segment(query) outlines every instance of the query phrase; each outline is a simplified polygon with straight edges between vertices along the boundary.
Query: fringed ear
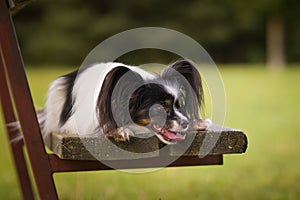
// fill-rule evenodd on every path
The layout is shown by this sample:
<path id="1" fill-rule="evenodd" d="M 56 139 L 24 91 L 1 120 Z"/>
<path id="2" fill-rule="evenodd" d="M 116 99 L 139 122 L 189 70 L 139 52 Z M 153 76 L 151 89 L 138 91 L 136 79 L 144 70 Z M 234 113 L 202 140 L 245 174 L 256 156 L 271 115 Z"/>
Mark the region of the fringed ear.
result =
<path id="1" fill-rule="evenodd" d="M 180 59 L 167 67 L 163 72 L 162 77 L 166 79 L 170 79 L 179 82 L 181 91 L 183 98 L 184 103 L 183 110 L 187 116 L 191 119 L 199 119 L 200 117 L 199 108 L 202 108 L 204 105 L 203 88 L 200 74 L 192 62 L 188 60 L 184 59 Z M 191 92 L 189 88 L 193 89 Z"/>
<path id="2" fill-rule="evenodd" d="M 130 122 L 129 108 L 128 108 L 130 96 L 138 85 L 142 84 L 143 80 L 141 76 L 128 68 L 123 66 L 118 67 L 114 68 L 107 74 L 105 78 L 98 98 L 97 107 L 98 116 L 99 124 L 105 134 L 110 134 L 114 132 L 118 127 L 126 125 L 126 123 Z"/>

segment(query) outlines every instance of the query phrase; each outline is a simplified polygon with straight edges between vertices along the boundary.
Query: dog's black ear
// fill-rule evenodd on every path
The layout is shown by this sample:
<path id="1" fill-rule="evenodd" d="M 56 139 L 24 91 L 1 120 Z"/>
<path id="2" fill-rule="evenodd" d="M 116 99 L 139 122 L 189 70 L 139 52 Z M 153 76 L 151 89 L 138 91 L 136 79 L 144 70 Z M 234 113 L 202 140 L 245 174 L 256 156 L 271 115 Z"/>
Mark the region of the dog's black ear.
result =
<path id="1" fill-rule="evenodd" d="M 119 66 L 111 70 L 106 76 L 100 91 L 97 104 L 97 108 L 99 124 L 105 134 L 110 134 L 114 132 L 118 127 L 125 125 L 130 121 L 129 109 L 128 107 L 130 95 L 132 94 L 137 87 L 143 83 L 142 77 L 137 73 L 124 66 Z"/>
<path id="2" fill-rule="evenodd" d="M 196 119 L 200 118 L 199 117 L 199 108 L 202 108 L 204 106 L 203 87 L 201 78 L 200 74 L 197 69 L 192 62 L 186 59 L 181 59 L 169 65 L 164 71 L 163 70 L 162 77 L 164 78 L 173 80 L 179 82 L 180 86 L 181 93 L 183 94 L 184 98 L 185 106 L 184 106 L 186 114 L 187 114 L 189 118 Z M 190 87 L 194 91 L 192 92 L 190 91 Z M 184 78 L 185 80 L 182 79 Z"/>

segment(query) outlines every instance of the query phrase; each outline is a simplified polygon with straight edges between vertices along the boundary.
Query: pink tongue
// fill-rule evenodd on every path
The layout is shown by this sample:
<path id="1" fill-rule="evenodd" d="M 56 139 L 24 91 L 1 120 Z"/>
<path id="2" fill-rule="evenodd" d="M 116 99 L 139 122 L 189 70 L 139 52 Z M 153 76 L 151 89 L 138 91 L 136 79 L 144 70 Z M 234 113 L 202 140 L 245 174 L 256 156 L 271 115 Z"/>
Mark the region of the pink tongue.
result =
<path id="1" fill-rule="evenodd" d="M 186 135 L 176 134 L 165 129 L 163 135 L 164 133 L 164 137 L 165 135 L 168 139 L 175 140 L 185 140 Z"/>

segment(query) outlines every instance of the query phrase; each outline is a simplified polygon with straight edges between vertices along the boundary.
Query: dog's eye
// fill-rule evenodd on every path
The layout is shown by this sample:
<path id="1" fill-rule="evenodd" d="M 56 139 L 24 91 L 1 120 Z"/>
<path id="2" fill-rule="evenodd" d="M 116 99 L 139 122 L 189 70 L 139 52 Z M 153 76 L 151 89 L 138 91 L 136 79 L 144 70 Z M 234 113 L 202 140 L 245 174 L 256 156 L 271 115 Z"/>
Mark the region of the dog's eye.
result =
<path id="1" fill-rule="evenodd" d="M 162 102 L 164 101 L 160 102 L 161 108 L 160 106 L 160 110 L 164 110 L 166 113 L 170 113 L 171 109 L 169 104 L 166 102 Z"/>
<path id="2" fill-rule="evenodd" d="M 181 108 L 180 102 L 178 101 L 179 100 L 175 101 L 175 106 L 177 109 Z"/>
<path id="3" fill-rule="evenodd" d="M 160 103 L 163 108 L 167 108 L 168 106 L 169 105 L 165 102 L 164 101 L 160 102 Z"/>

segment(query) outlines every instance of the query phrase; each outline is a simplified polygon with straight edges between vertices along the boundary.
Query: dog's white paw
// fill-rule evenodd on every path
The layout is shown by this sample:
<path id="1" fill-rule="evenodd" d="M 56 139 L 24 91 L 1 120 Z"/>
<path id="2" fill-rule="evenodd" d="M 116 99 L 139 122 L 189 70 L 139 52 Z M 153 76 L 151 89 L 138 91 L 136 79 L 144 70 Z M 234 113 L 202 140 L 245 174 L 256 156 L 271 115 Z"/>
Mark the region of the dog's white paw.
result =
<path id="1" fill-rule="evenodd" d="M 199 120 L 194 120 L 192 121 L 190 126 L 190 130 L 195 130 L 199 131 L 200 130 L 202 131 L 207 130 L 212 123 L 213 122 L 209 119 L 197 119 Z"/>
<path id="2" fill-rule="evenodd" d="M 134 136 L 133 130 L 132 132 L 129 128 L 123 127 L 119 127 L 121 128 L 118 128 L 114 134 L 111 136 L 115 139 L 114 140 L 119 142 L 119 141 L 123 142 L 130 141 L 130 137 Z"/>

